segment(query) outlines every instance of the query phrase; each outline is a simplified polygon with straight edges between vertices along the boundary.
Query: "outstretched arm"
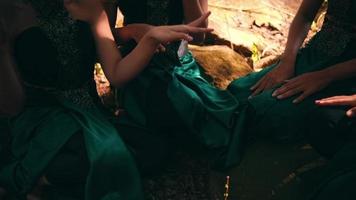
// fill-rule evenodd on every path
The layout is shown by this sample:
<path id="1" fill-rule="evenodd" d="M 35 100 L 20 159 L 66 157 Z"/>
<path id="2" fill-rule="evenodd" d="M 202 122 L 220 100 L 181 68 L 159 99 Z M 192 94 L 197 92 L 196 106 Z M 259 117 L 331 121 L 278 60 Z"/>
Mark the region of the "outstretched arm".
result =
<path id="1" fill-rule="evenodd" d="M 290 27 L 286 47 L 282 57 L 281 61 L 278 66 L 266 75 L 261 79 L 253 86 L 250 88 L 253 92 L 252 97 L 264 91 L 272 88 L 276 86 L 286 80 L 290 78 L 294 75 L 294 70 L 297 54 L 299 49 L 303 43 L 305 39 L 313 21 L 320 7 L 324 0 L 304 0 L 301 5 Z"/>
<path id="2" fill-rule="evenodd" d="M 146 24 L 130 24 L 120 28 L 116 28 L 112 22 L 116 21 L 117 16 L 115 10 L 117 9 L 116 5 L 110 2 L 110 0 L 102 0 L 106 1 L 105 6 L 106 11 L 109 17 L 112 30 L 115 38 L 118 43 L 123 43 L 133 39 L 138 43 L 144 35 L 154 27 L 150 25 Z M 208 12 L 208 0 L 183 0 L 184 22 L 186 25 L 196 20 Z M 205 37 L 205 33 L 198 33 L 196 34 L 192 34 L 194 41 L 193 39 L 192 43 L 202 43 Z M 207 28 L 208 26 L 208 19 L 204 20 L 198 27 Z"/>
<path id="3" fill-rule="evenodd" d="M 105 13 L 103 13 L 99 20 L 92 25 L 94 35 L 96 39 L 99 57 L 104 70 L 109 80 L 114 86 L 119 87 L 131 80 L 139 74 L 148 64 L 155 53 L 159 45 L 163 43 L 164 44 L 177 40 L 185 40 L 190 41 L 193 39 L 187 34 L 191 32 L 205 32 L 208 30 L 194 27 L 183 26 L 167 27 L 169 26 L 161 27 L 156 27 L 147 33 L 141 40 L 136 47 L 130 54 L 123 58 L 121 56 L 116 46 L 116 44 L 106 19 Z"/>
<path id="4" fill-rule="evenodd" d="M 116 87 L 120 87 L 135 77 L 147 66 L 159 45 L 168 43 L 173 41 L 185 39 L 186 40 L 191 41 L 192 39 L 189 33 L 211 32 L 212 30 L 204 28 L 199 28 L 195 26 L 187 26 L 183 25 L 177 26 L 166 26 L 156 27 L 147 33 L 132 52 L 127 56 L 123 58 L 117 48 L 116 43 L 112 34 L 108 20 L 107 14 L 103 10 L 100 1 L 95 0 L 83 2 L 79 2 L 71 0 L 66 0 L 65 6 L 74 18 L 83 20 L 89 22 L 91 25 L 96 42 L 99 57 L 105 73 L 109 81 Z M 200 21 L 205 21 L 209 14 L 205 15 L 192 24 L 199 24 Z"/>

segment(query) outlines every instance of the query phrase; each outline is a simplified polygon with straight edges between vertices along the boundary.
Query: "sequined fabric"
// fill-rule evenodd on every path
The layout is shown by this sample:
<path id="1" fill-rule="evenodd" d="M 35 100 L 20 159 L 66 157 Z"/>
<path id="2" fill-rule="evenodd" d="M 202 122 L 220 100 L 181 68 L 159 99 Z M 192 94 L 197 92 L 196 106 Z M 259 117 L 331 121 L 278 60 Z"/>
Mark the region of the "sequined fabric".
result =
<path id="1" fill-rule="evenodd" d="M 52 46 L 55 48 L 57 61 L 60 65 L 60 69 L 58 71 L 57 77 L 53 77 L 55 84 L 54 92 L 50 92 L 57 97 L 83 107 L 93 106 L 94 102 L 90 96 L 90 89 L 88 86 L 93 79 L 93 75 L 95 56 L 95 49 L 90 30 L 88 25 L 83 22 L 79 22 L 72 19 L 69 14 L 65 9 L 62 1 L 54 0 L 22 0 L 22 2 L 30 4 L 37 13 L 39 28 L 43 31 L 50 41 Z M 53 66 L 45 66 L 49 68 Z"/>
<path id="2" fill-rule="evenodd" d="M 149 24 L 160 25 L 164 25 L 169 23 L 169 6 L 170 0 L 147 0 L 147 21 Z"/>
<path id="3" fill-rule="evenodd" d="M 355 14 L 356 10 L 354 10 L 352 5 L 356 2 L 352 0 L 329 0 L 328 5 L 327 16 L 325 20 L 322 28 L 312 39 L 307 46 L 307 48 L 311 48 L 316 51 L 322 54 L 325 59 L 332 57 L 340 56 L 345 50 L 350 41 L 356 39 L 355 29 L 352 27 L 356 25 L 349 20 L 356 17 Z"/>

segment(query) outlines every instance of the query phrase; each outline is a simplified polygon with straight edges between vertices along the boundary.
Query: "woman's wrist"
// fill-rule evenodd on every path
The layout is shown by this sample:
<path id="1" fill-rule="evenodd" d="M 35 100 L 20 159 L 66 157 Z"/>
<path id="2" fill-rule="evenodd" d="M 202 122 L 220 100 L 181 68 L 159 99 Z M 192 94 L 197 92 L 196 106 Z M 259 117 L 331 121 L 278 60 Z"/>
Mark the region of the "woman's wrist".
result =
<path id="1" fill-rule="evenodd" d="M 284 52 L 281 58 L 282 61 L 285 62 L 291 63 L 295 63 L 296 61 L 297 54 L 292 52 Z"/>
<path id="2" fill-rule="evenodd" d="M 157 47 L 159 46 L 161 42 L 157 39 L 153 31 L 149 31 L 142 39 L 141 41 L 147 43 L 149 45 L 154 46 L 152 47 Z"/>

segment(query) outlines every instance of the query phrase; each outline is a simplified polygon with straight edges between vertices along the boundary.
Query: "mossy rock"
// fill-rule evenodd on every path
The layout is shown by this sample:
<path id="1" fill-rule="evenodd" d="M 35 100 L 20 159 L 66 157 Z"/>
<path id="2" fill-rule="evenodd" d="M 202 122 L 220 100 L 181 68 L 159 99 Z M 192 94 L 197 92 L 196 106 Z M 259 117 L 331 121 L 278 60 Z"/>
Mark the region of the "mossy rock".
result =
<path id="1" fill-rule="evenodd" d="M 197 61 L 202 67 L 206 75 L 210 77 L 214 84 L 219 88 L 224 89 L 228 86 L 230 82 L 238 78 L 246 75 L 254 71 L 249 64 L 246 58 L 236 52 L 230 48 L 226 46 L 221 45 L 205 46 L 196 46 L 190 45 L 189 48 L 192 52 Z"/>

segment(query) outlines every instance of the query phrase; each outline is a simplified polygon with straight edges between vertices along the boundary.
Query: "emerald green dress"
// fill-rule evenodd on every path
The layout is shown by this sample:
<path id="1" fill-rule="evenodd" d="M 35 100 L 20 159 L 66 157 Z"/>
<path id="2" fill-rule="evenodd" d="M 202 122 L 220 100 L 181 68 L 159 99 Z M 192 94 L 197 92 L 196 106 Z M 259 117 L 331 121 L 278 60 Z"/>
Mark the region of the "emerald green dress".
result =
<path id="1" fill-rule="evenodd" d="M 204 156 L 208 156 L 216 167 L 224 168 L 239 159 L 239 152 L 230 148 L 240 148 L 240 134 L 233 134 L 238 130 L 244 129 L 244 117 L 236 118 L 242 108 L 237 100 L 230 92 L 219 90 L 204 78 L 203 71 L 190 53 L 178 59 L 177 54 L 179 43 L 168 45 L 167 52 L 155 55 L 144 71 L 124 87 L 120 89 L 118 98 L 120 107 L 126 111 L 117 120 L 118 128 L 126 142 L 132 147 L 139 164 L 144 170 L 150 167 L 154 170 L 158 166 L 164 165 L 177 152 L 184 151 L 191 154 L 204 152 Z M 137 0 L 118 0 L 118 5 L 125 18 L 125 24 L 136 23 L 146 23 L 155 25 L 180 24 L 184 22 L 182 1 L 166 0 L 162 1 L 154 0 L 141 1 Z M 131 51 L 134 46 L 130 43 L 123 46 L 123 55 Z M 131 127 L 130 132 L 120 131 L 123 127 Z M 230 144 L 233 136 L 237 144 Z M 229 154 L 226 152 L 234 152 Z M 226 158 L 228 156 L 231 161 Z"/>
<path id="2" fill-rule="evenodd" d="M 258 137 L 267 137 L 274 140 L 285 142 L 290 142 L 304 138 L 304 134 L 308 126 L 305 122 L 306 117 L 313 114 L 317 109 L 313 100 L 331 95 L 355 93 L 355 88 L 350 87 L 355 84 L 355 79 L 344 80 L 333 83 L 327 88 L 313 95 L 297 105 L 291 103 L 296 96 L 283 100 L 278 100 L 271 96 L 275 88 L 264 92 L 251 99 L 247 99 L 251 94 L 250 88 L 262 77 L 277 65 L 276 64 L 265 69 L 234 81 L 230 84 L 227 90 L 220 90 L 210 84 L 204 77 L 203 72 L 190 53 L 178 59 L 174 56 L 177 49 L 174 45 L 169 47 L 167 53 L 156 55 L 144 71 L 120 91 L 119 104 L 127 113 L 119 117 L 118 123 L 141 128 L 145 130 L 137 134 L 137 138 L 143 138 L 153 150 L 143 152 L 143 157 L 147 159 L 155 157 L 154 149 L 158 152 L 166 152 L 163 146 L 148 142 L 150 137 L 166 138 L 163 141 L 173 140 L 191 153 L 191 146 L 197 146 L 202 147 L 212 162 L 214 167 L 218 169 L 226 169 L 236 165 L 241 159 L 244 150 L 249 141 Z M 295 68 L 295 76 L 329 67 L 335 64 L 356 58 L 356 43 L 354 29 L 347 25 L 355 21 L 355 1 L 349 0 L 336 1 L 332 0 L 329 4 L 327 16 L 333 16 L 327 18 L 321 31 L 303 48 L 299 51 Z M 181 8 L 181 2 L 148 0 L 143 2 L 139 1 L 118 0 L 119 6 L 125 16 L 125 23 L 171 24 L 172 18 L 178 19 L 177 23 L 183 21 L 182 14 L 177 14 L 177 8 Z M 134 138 L 126 137 L 129 144 L 137 143 Z M 131 132 L 131 136 L 136 134 Z"/>
<path id="3" fill-rule="evenodd" d="M 99 200 L 139 200 L 143 199 L 139 174 L 134 159 L 115 128 L 109 121 L 110 116 L 97 106 L 98 97 L 91 87 L 95 84 L 93 78 L 94 65 L 96 57 L 94 43 L 89 26 L 84 23 L 72 20 L 64 9 L 62 1 L 44 0 L 24 0 L 25 3 L 30 3 L 37 12 L 39 25 L 25 30 L 15 41 L 15 57 L 25 86 L 27 98 L 26 106 L 22 113 L 10 120 L 11 142 L 11 159 L 0 170 L 0 185 L 6 188 L 9 192 L 22 198 L 31 191 L 41 177 L 47 175 L 47 169 L 55 159 L 61 150 L 75 134 L 81 134 L 89 164 L 87 176 L 85 182 L 85 199 Z M 81 171 L 73 162 L 62 163 L 69 166 L 74 170 Z"/>
<path id="4" fill-rule="evenodd" d="M 277 65 L 274 65 L 259 72 L 248 75 L 231 83 L 228 89 L 242 104 L 247 103 L 255 111 L 253 119 L 248 119 L 254 121 L 254 127 L 251 127 L 251 131 L 269 137 L 280 140 L 289 141 L 304 137 L 304 134 L 310 123 L 306 123 L 307 117 L 319 109 L 314 102 L 316 99 L 341 94 L 348 95 L 356 92 L 354 87 L 356 79 L 352 78 L 335 82 L 326 88 L 305 99 L 302 103 L 296 105 L 291 102 L 299 95 L 283 100 L 279 100 L 271 96 L 275 88 L 264 92 L 248 101 L 247 97 L 251 94 L 250 88 L 262 77 Z M 325 21 L 321 29 L 298 53 L 295 66 L 295 76 L 310 72 L 321 70 L 339 63 L 354 59 L 356 58 L 356 39 L 355 35 L 356 9 L 356 1 L 352 0 L 344 0 L 338 1 L 332 0 L 328 2 L 328 7 Z"/>

